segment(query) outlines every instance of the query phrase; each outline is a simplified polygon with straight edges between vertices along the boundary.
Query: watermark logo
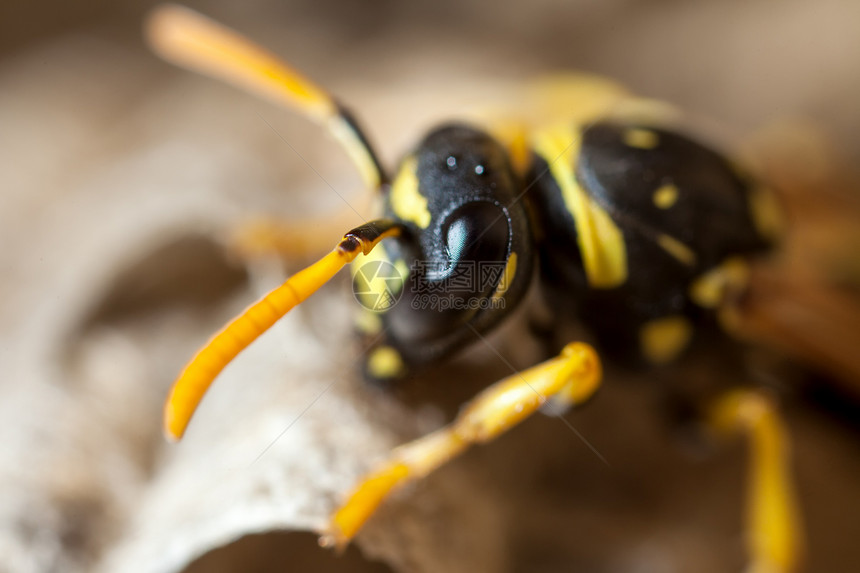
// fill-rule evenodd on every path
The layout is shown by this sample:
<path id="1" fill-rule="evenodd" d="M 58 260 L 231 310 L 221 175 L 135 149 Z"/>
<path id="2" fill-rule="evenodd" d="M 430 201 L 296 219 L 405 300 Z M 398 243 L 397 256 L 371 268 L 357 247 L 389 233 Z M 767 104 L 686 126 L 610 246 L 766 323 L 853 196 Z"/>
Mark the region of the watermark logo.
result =
<path id="1" fill-rule="evenodd" d="M 448 310 L 485 310 L 505 308 L 506 301 L 503 295 L 507 290 L 506 263 L 493 261 L 459 261 L 454 269 L 449 268 L 447 263 L 438 261 L 414 261 L 407 280 L 392 263 L 384 260 L 372 260 L 359 266 L 353 277 L 353 292 L 357 301 L 367 309 L 377 312 L 387 311 L 400 300 L 405 288 L 410 288 L 411 307 L 415 310 L 435 310 L 440 312 Z M 486 292 L 493 292 L 492 296 L 486 296 Z"/>
<path id="2" fill-rule="evenodd" d="M 462 298 L 452 295 L 430 294 L 421 294 L 413 298 L 411 302 L 411 307 L 415 310 L 433 310 L 440 312 L 451 310 L 459 311 L 472 310 L 500 310 L 505 308 L 506 304 L 506 299 L 499 297 L 474 297 Z"/>
<path id="3" fill-rule="evenodd" d="M 374 260 L 362 264 L 354 274 L 352 285 L 354 296 L 361 305 L 369 310 L 377 312 L 383 312 L 389 309 L 397 303 L 402 295 L 403 287 L 403 278 L 393 264 L 384 260 Z"/>

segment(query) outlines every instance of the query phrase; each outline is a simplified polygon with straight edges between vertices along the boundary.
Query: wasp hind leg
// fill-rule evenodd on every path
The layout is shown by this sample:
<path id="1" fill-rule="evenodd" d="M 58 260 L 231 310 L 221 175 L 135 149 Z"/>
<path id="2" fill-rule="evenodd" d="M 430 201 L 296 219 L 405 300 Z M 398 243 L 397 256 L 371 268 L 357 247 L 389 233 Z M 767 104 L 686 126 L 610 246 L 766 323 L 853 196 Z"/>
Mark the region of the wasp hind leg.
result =
<path id="1" fill-rule="evenodd" d="M 750 446 L 750 462 L 747 479 L 746 521 L 747 533 L 746 541 L 750 558 L 747 573 L 789 573 L 798 569 L 802 551 L 801 521 L 791 477 L 789 443 L 786 429 L 772 401 L 760 392 L 748 390 L 735 390 L 720 397 L 711 407 L 708 417 L 709 426 L 720 435 L 741 434 L 748 439 Z"/>
<path id="2" fill-rule="evenodd" d="M 573 405 L 582 403 L 589 399 L 600 386 L 602 368 L 595 350 L 584 343 L 572 343 L 567 345 L 557 357 L 506 378 L 489 387 L 467 404 L 452 423 L 428 435 L 393 450 L 388 460 L 362 479 L 349 498 L 332 516 L 327 530 L 320 539 L 321 545 L 342 548 L 350 541 L 383 501 L 396 489 L 408 482 L 422 478 L 463 452 L 472 445 L 491 441 L 535 412 L 549 400 L 559 401 Z"/>

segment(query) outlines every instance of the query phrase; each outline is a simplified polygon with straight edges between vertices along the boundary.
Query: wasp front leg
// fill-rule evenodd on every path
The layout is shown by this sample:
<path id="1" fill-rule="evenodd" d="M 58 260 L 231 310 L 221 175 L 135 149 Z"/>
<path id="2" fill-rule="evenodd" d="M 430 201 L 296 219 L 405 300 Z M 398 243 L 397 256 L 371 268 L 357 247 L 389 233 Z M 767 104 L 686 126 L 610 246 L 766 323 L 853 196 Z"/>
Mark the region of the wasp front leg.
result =
<path id="1" fill-rule="evenodd" d="M 572 343 L 567 345 L 557 357 L 504 379 L 483 391 L 465 406 L 454 422 L 424 437 L 396 448 L 388 460 L 377 469 L 364 477 L 345 503 L 333 513 L 327 530 L 320 539 L 321 545 L 341 548 L 349 542 L 380 505 L 394 490 L 408 482 L 422 478 L 460 454 L 472 445 L 491 441 L 535 412 L 550 399 L 573 405 L 583 403 L 591 397 L 600 386 L 602 368 L 595 350 L 584 343 Z"/>
<path id="2" fill-rule="evenodd" d="M 786 430 L 772 401 L 757 391 L 737 390 L 724 395 L 711 408 L 708 420 L 711 428 L 723 435 L 740 432 L 749 440 L 751 460 L 747 480 L 747 542 L 750 559 L 747 573 L 789 573 L 797 569 L 802 551 L 801 523 L 790 468 L 789 442 Z"/>

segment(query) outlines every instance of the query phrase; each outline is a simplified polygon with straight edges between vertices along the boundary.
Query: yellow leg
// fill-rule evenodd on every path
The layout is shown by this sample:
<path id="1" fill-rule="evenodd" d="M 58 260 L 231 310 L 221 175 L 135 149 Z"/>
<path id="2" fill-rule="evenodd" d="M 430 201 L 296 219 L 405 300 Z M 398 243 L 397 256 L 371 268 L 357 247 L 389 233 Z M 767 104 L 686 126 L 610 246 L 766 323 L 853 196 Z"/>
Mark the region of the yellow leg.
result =
<path id="1" fill-rule="evenodd" d="M 587 344 L 573 343 L 566 346 L 559 356 L 509 377 L 486 389 L 468 404 L 453 423 L 424 437 L 397 448 L 383 465 L 363 478 L 346 503 L 333 514 L 328 528 L 321 538 L 321 545 L 342 548 L 350 541 L 388 495 L 398 487 L 412 480 L 422 478 L 460 454 L 471 445 L 490 441 L 514 426 L 535 412 L 550 398 L 562 400 L 573 404 L 582 403 L 595 393 L 600 384 L 602 368 L 596 352 Z"/>
<path id="2" fill-rule="evenodd" d="M 710 413 L 710 421 L 713 427 L 722 434 L 741 432 L 749 439 L 751 461 L 749 470 L 746 517 L 747 523 L 747 541 L 750 558 L 748 573 L 788 573 L 797 569 L 802 549 L 801 523 L 794 490 L 791 480 L 789 443 L 786 430 L 771 401 L 759 392 L 738 390 L 726 394 L 715 404 Z"/>

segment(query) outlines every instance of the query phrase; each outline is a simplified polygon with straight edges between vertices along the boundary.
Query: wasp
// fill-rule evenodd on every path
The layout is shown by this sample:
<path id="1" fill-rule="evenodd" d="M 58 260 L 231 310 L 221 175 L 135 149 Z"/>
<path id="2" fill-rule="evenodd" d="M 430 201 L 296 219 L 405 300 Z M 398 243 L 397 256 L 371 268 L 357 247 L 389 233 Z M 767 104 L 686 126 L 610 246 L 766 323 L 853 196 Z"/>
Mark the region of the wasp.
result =
<path id="1" fill-rule="evenodd" d="M 365 280 L 363 295 L 398 297 L 397 303 L 360 311 L 373 314 L 362 322 L 378 340 L 363 361 L 366 378 L 387 383 L 404 380 L 422 367 L 447 359 L 505 322 L 539 281 L 541 296 L 559 322 L 579 321 L 594 334 L 595 345 L 569 340 L 549 359 L 491 385 L 466 405 L 451 424 L 394 450 L 389 459 L 365 477 L 332 516 L 320 542 L 341 547 L 348 543 L 390 493 L 409 481 L 422 478 L 473 445 L 491 441 L 551 402 L 564 408 L 586 403 L 602 384 L 601 356 L 635 365 L 665 365 L 681 358 L 702 324 L 713 320 L 731 333 L 749 275 L 748 261 L 774 247 L 781 231 L 781 215 L 771 192 L 738 164 L 643 111 L 642 101 L 609 82 L 587 81 L 560 116 L 540 123 L 488 128 L 452 122 L 430 130 L 389 175 L 353 115 L 329 93 L 251 41 L 188 9 L 165 5 L 154 12 L 147 29 L 154 50 L 172 63 L 221 79 L 293 109 L 324 126 L 344 147 L 368 188 L 376 191 L 382 205 L 381 217 L 346 232 L 333 250 L 246 309 L 202 346 L 175 381 L 164 408 L 165 435 L 174 440 L 182 436 L 198 404 L 220 371 L 255 339 L 349 264 L 373 258 L 394 268 L 382 290 L 376 276 Z M 737 388 L 715 399 L 703 412 L 708 424 L 719 431 L 743 433 L 752 442 L 747 522 L 750 571 L 792 571 L 797 565 L 800 551 L 799 518 L 790 477 L 786 429 L 769 397 L 755 390 Z M 423 304 L 428 293 L 446 293 L 445 306 Z"/>

